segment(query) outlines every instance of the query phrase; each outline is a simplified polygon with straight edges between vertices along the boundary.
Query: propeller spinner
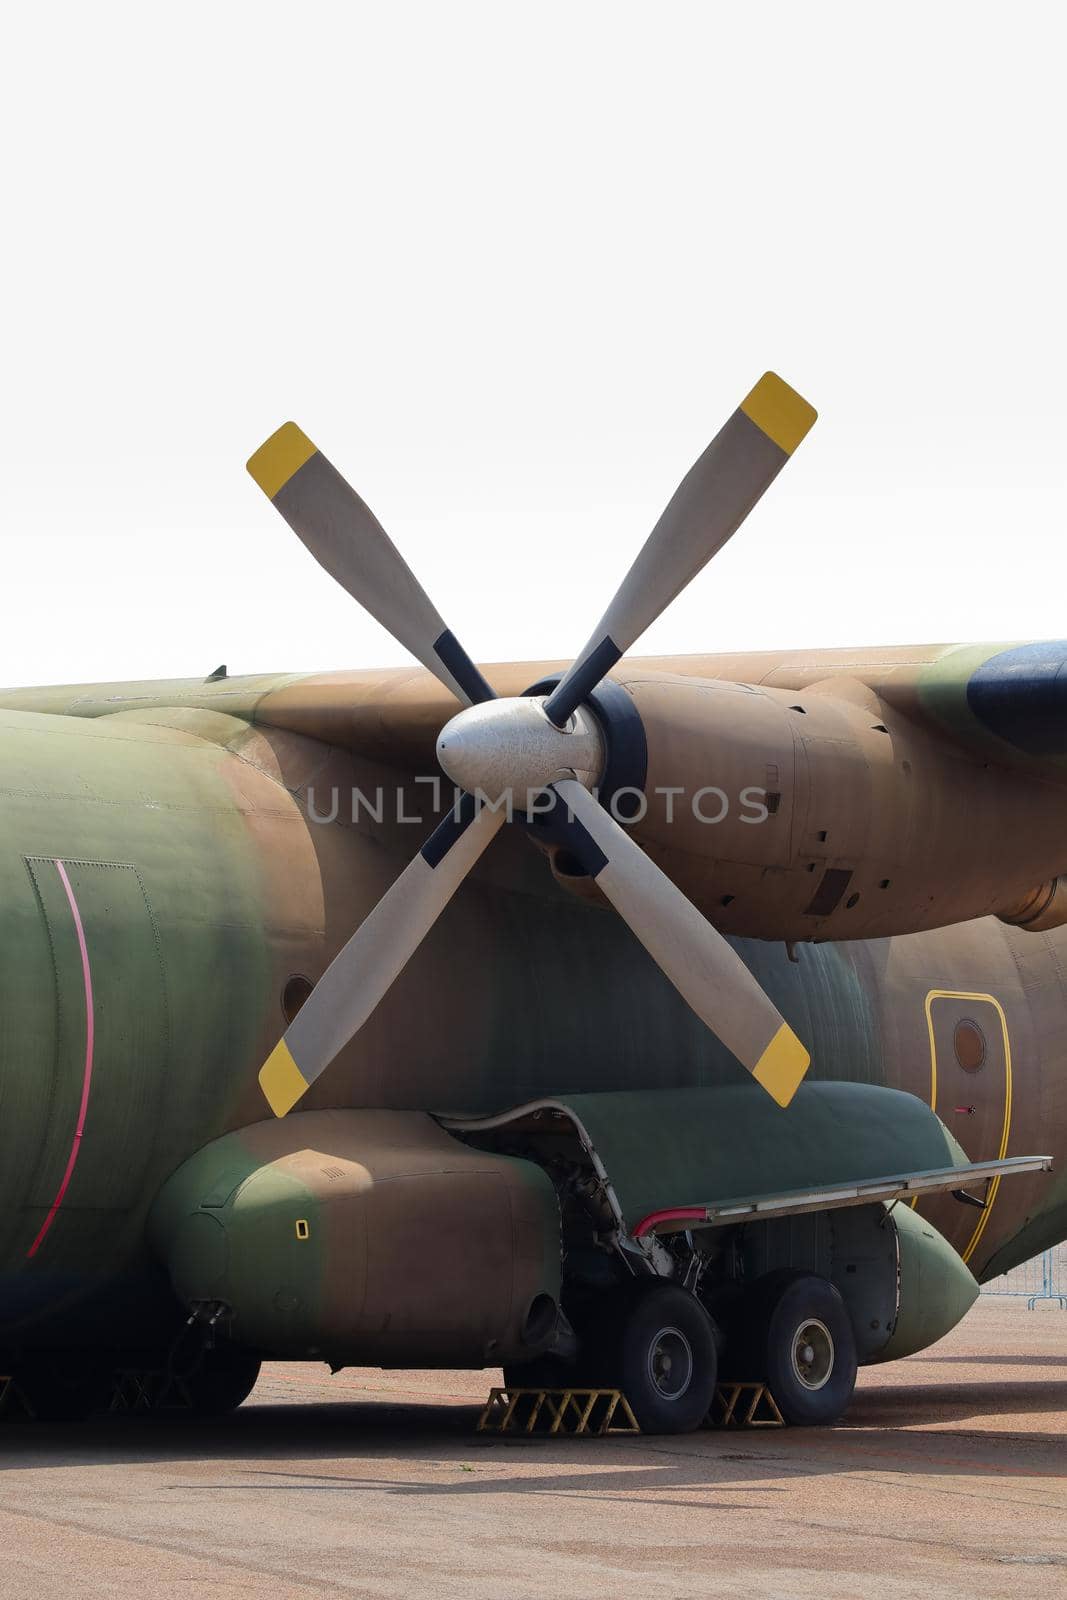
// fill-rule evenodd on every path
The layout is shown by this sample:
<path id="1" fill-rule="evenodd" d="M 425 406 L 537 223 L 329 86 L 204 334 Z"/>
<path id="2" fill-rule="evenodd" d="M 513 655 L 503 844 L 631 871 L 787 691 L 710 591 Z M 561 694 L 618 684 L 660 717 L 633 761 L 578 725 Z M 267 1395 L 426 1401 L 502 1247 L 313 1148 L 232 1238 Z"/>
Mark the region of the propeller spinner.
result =
<path id="1" fill-rule="evenodd" d="M 568 845 L 686 1001 L 780 1105 L 787 1106 L 809 1066 L 810 1055 L 733 949 L 589 792 L 601 776 L 604 752 L 598 725 L 582 704 L 619 659 L 728 541 L 817 419 L 814 409 L 774 373 L 762 377 L 678 487 L 577 660 L 547 698 L 498 699 L 433 605 L 372 512 L 295 423 L 286 423 L 249 459 L 248 470 L 319 563 L 466 706 L 444 727 L 438 742 L 438 760 L 464 794 L 335 958 L 260 1071 L 260 1085 L 275 1115 L 284 1116 L 363 1025 L 505 821 L 506 812 L 475 802 L 549 791 L 568 814 Z"/>

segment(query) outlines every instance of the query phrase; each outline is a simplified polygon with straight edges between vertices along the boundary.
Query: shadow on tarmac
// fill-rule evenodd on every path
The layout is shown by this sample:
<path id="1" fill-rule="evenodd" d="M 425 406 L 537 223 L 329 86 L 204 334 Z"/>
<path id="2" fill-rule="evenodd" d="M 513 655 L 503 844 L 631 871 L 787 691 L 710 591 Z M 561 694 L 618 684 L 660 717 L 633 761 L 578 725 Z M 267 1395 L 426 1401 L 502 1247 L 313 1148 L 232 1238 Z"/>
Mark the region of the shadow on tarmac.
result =
<path id="1" fill-rule="evenodd" d="M 684 1488 L 689 1485 L 826 1474 L 854 1470 L 902 1473 L 1067 1478 L 1063 1430 L 1005 1429 L 1004 1419 L 1067 1412 L 1067 1380 L 881 1387 L 858 1391 L 846 1420 L 835 1428 L 704 1432 L 682 1436 L 596 1439 L 504 1438 L 476 1434 L 479 1406 L 381 1401 L 258 1404 L 253 1400 L 226 1419 L 209 1422 L 150 1416 L 104 1417 L 77 1425 L 12 1422 L 0 1426 L 0 1472 L 121 1463 L 247 1463 L 232 1481 L 197 1483 L 205 1489 L 278 1488 L 323 1493 L 375 1489 L 421 1496 L 557 1491 L 571 1487 L 589 1498 Z M 335 1469 L 357 1467 L 360 1459 L 428 1462 L 471 1475 L 458 1482 L 385 1481 Z M 515 1452 L 533 1453 L 537 1475 L 517 1476 Z M 998 1419 L 1000 1426 L 964 1427 L 987 1417 Z M 508 1460 L 508 1476 L 495 1477 L 491 1468 Z M 592 1479 L 587 1471 L 592 1457 L 603 1470 Z M 582 1472 L 569 1478 L 565 1467 L 581 1462 Z M 317 1461 L 328 1467 L 322 1474 L 305 1469 Z"/>

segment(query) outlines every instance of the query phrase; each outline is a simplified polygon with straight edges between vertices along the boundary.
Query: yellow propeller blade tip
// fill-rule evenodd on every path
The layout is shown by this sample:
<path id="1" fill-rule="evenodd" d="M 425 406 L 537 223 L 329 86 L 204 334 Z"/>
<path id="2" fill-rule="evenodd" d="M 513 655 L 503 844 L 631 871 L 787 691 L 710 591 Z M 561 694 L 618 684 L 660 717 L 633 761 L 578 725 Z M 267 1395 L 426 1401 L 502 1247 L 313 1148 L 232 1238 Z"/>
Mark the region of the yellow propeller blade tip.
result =
<path id="1" fill-rule="evenodd" d="M 298 470 L 316 453 L 316 447 L 296 424 L 290 421 L 285 423 L 260 446 L 247 462 L 247 470 L 269 499 L 273 499 Z"/>
<path id="2" fill-rule="evenodd" d="M 817 418 L 817 412 L 808 402 L 772 371 L 764 374 L 739 407 L 786 455 L 791 455 L 812 427 Z"/>
<path id="3" fill-rule="evenodd" d="M 805 1075 L 810 1064 L 810 1054 L 789 1026 L 783 1023 L 771 1040 L 752 1069 L 752 1075 L 781 1107 L 788 1106 Z"/>
<path id="4" fill-rule="evenodd" d="M 300 1099 L 309 1087 L 283 1038 L 277 1045 L 260 1071 L 259 1078 L 260 1087 L 274 1115 L 279 1118 L 285 1116 Z"/>

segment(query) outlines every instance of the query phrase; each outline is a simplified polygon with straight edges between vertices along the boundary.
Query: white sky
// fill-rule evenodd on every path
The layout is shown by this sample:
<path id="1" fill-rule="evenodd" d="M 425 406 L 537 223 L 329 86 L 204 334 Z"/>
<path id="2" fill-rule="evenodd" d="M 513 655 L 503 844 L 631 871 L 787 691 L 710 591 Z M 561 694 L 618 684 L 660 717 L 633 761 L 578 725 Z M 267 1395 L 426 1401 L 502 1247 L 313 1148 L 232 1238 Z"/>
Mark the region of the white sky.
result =
<path id="1" fill-rule="evenodd" d="M 0 298 L 3 614 L 0 684 L 121 678 L 380 664 L 408 659 L 315 565 L 244 473 L 244 458 L 284 418 L 296 418 L 370 502 L 461 639 L 479 659 L 569 655 L 580 646 L 677 481 L 764 367 L 774 367 L 818 406 L 821 422 L 739 535 L 638 646 L 643 652 L 922 640 L 1063 636 L 1067 471 L 1064 20 L 1055 5 L 628 3 L 188 3 L 67 3 L 6 8 L 2 32 Z"/>

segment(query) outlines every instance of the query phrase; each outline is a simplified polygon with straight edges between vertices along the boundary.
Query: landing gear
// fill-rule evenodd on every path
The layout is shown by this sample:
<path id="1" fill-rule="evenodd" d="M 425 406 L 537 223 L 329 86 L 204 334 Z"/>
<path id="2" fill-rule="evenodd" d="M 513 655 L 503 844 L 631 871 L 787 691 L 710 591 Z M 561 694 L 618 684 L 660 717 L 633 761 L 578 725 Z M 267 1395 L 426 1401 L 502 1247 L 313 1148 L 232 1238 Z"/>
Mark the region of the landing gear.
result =
<path id="1" fill-rule="evenodd" d="M 580 1323 L 580 1348 L 576 1363 L 548 1354 L 527 1364 L 504 1368 L 505 1382 L 514 1387 L 567 1388 L 584 1386 L 618 1389 L 625 1395 L 643 1432 L 655 1434 L 681 1433 L 699 1428 L 710 1410 L 717 1374 L 716 1341 L 709 1316 L 694 1295 L 672 1284 L 659 1282 L 604 1297 L 595 1317 L 589 1316 Z"/>
<path id="2" fill-rule="evenodd" d="M 14 1368 L 4 1409 L 12 1416 L 41 1421 L 77 1422 L 99 1413 L 145 1413 L 206 1419 L 221 1417 L 237 1408 L 249 1396 L 261 1372 L 259 1359 L 239 1349 L 224 1344 L 204 1350 L 185 1372 L 171 1366 L 118 1365 L 64 1353 L 33 1358 Z"/>
<path id="3" fill-rule="evenodd" d="M 221 1417 L 238 1408 L 252 1391 L 258 1379 L 261 1366 L 259 1359 L 242 1351 L 224 1346 L 217 1346 L 204 1352 L 203 1359 L 193 1372 L 174 1381 L 172 1402 L 194 1417 L 203 1418 Z"/>
<path id="4" fill-rule="evenodd" d="M 638 1293 L 627 1307 L 618 1330 L 614 1369 L 617 1386 L 626 1396 L 643 1431 L 662 1434 L 688 1432 L 700 1427 L 710 1409 L 717 1377 L 717 1358 L 714 1332 L 707 1313 L 693 1295 L 672 1284 L 660 1284 Z"/>
<path id="5" fill-rule="evenodd" d="M 615 1372 L 618 1386 L 628 1399 L 637 1421 L 644 1432 L 666 1434 L 692 1431 L 701 1425 L 710 1410 L 717 1377 L 717 1358 L 714 1334 L 708 1315 L 693 1295 L 673 1285 L 663 1284 L 645 1290 L 632 1301 L 619 1329 Z"/>
<path id="6" fill-rule="evenodd" d="M 505 1382 L 514 1387 L 557 1389 L 587 1386 L 617 1388 L 625 1394 L 643 1431 L 650 1433 L 682 1433 L 699 1427 L 710 1411 L 718 1374 L 717 1327 L 697 1297 L 676 1284 L 660 1280 L 597 1297 L 595 1314 L 574 1323 L 580 1335 L 577 1361 L 546 1354 L 527 1364 L 505 1368 Z M 786 1423 L 801 1426 L 827 1425 L 839 1420 L 852 1398 L 857 1374 L 856 1346 L 849 1313 L 838 1290 L 826 1279 L 788 1269 L 760 1279 L 730 1305 L 724 1366 L 729 1378 L 766 1383 Z"/>
<path id="7" fill-rule="evenodd" d="M 857 1362 L 855 1340 L 849 1315 L 841 1295 L 827 1280 L 813 1275 L 787 1272 L 773 1274 L 753 1287 L 746 1317 L 747 1347 L 741 1358 L 748 1376 L 765 1380 L 786 1422 L 798 1426 L 826 1425 L 838 1421 L 851 1400 L 856 1380 Z"/>
<path id="8" fill-rule="evenodd" d="M 178 1420 L 219 1418 L 234 1410 L 245 1400 L 257 1381 L 260 1369 L 260 1360 L 243 1352 L 222 1347 L 206 1350 L 186 1372 L 171 1366 L 145 1370 L 134 1367 L 122 1367 L 117 1374 L 110 1410 L 117 1413 L 149 1414 Z"/>

